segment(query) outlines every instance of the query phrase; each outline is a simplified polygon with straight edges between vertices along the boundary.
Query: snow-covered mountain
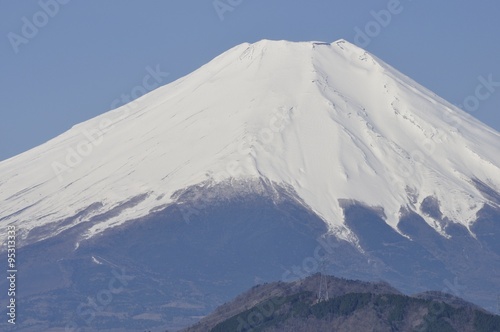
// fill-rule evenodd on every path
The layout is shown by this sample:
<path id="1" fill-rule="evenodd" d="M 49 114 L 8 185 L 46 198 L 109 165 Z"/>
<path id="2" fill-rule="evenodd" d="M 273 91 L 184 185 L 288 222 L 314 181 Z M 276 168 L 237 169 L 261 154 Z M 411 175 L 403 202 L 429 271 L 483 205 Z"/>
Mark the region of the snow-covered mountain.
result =
<path id="1" fill-rule="evenodd" d="M 101 331 L 118 329 L 163 331 L 188 326 L 256 283 L 302 278 L 319 271 L 350 279 L 385 280 L 406 294 L 439 289 L 493 310 L 498 300 L 493 291 L 500 283 L 500 134 L 439 97 L 369 53 L 342 39 L 333 43 L 264 41 L 236 46 L 194 72 L 131 103 L 80 124 L 47 143 L 0 163 L 0 236 L 5 239 L 8 225 L 16 225 L 19 267 L 21 284 L 15 297 L 23 330 Z M 0 247 L 0 260 L 7 261 L 5 247 Z M 8 289 L 7 278 L 2 278 L 0 289 Z"/>
<path id="2" fill-rule="evenodd" d="M 5 234 L 7 225 L 14 224 L 25 238 L 31 230 L 50 223 L 56 227 L 43 237 L 51 236 L 139 197 L 135 204 L 92 226 L 86 233 L 88 237 L 129 220 L 147 215 L 153 210 L 175 202 L 173 195 L 178 190 L 209 181 L 213 183 L 261 178 L 292 188 L 298 197 L 327 223 L 331 231 L 351 241 L 356 240 L 344 223 L 342 201 L 354 201 L 383 210 L 387 223 L 396 229 L 402 210 L 420 212 L 425 198 L 434 198 L 444 218 L 468 227 L 475 221 L 477 212 L 486 204 L 498 206 L 499 202 L 484 193 L 484 187 L 500 193 L 500 135 L 370 54 L 343 39 L 333 43 L 272 41 L 265 40 L 252 44 L 241 44 L 224 53 L 191 74 L 146 95 L 134 102 L 77 125 L 43 145 L 0 163 L 1 234 Z M 430 216 L 425 216 L 426 222 L 445 236 L 444 226 Z M 72 221 L 57 225 L 70 217 Z"/>

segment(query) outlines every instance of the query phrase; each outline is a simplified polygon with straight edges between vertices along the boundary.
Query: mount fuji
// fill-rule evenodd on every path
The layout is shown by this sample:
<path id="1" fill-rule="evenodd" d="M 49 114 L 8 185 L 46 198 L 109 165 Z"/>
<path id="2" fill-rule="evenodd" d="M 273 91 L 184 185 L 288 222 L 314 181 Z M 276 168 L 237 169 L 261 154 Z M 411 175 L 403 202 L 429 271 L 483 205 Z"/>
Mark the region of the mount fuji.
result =
<path id="1" fill-rule="evenodd" d="M 265 40 L 252 44 L 245 43 L 228 50 L 194 72 L 121 107 L 77 125 L 61 135 L 25 153 L 0 162 L 0 235 L 6 239 L 8 226 L 16 226 L 19 256 L 19 316 L 28 330 L 34 326 L 80 330 L 111 329 L 123 326 L 154 329 L 185 327 L 255 283 L 303 277 L 321 271 L 349 278 L 387 281 L 406 293 L 443 289 L 493 311 L 498 297 L 493 292 L 500 284 L 500 148 L 500 134 L 401 73 L 373 55 L 342 39 L 333 43 L 273 41 Z M 109 289 L 112 280 L 119 280 L 121 287 Z"/>

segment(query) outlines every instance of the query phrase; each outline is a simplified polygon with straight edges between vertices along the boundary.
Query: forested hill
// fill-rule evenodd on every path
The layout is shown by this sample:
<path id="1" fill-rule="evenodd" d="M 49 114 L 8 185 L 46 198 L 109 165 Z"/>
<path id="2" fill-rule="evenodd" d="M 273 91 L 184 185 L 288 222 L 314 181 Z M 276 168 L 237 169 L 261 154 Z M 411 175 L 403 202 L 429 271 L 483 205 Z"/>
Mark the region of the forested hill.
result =
<path id="1" fill-rule="evenodd" d="M 294 331 L 298 332 L 339 331 L 436 331 L 444 332 L 461 331 L 500 332 L 500 317 L 489 313 L 472 304 L 450 295 L 438 292 L 431 292 L 410 296 L 406 296 L 385 283 L 372 283 L 328 277 L 322 277 L 318 274 L 300 281 L 288 283 L 280 282 L 256 286 L 239 296 L 235 300 L 220 307 L 212 314 L 206 317 L 196 325 L 183 331 L 188 332 L 208 331 L 215 332 L 237 331 L 246 332 L 277 332 Z M 321 292 L 321 301 L 317 298 Z"/>

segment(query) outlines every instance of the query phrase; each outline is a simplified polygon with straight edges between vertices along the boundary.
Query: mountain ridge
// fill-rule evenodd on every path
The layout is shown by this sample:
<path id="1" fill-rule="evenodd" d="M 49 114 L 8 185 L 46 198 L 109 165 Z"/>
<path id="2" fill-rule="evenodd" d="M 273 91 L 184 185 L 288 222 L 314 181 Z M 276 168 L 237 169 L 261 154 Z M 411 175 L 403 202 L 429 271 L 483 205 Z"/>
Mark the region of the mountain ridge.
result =
<path id="1" fill-rule="evenodd" d="M 286 283 L 280 282 L 254 286 L 231 301 L 223 305 L 191 327 L 182 330 L 182 332 L 221 331 L 310 331 L 324 331 L 328 330 L 343 331 L 363 330 L 380 331 L 384 330 L 401 331 L 498 331 L 500 327 L 500 316 L 494 315 L 464 300 L 445 293 L 437 292 L 429 292 L 408 296 L 401 293 L 386 283 L 372 283 L 320 275 L 319 273 L 303 279 Z M 325 298 L 319 298 L 320 285 L 324 286 Z"/>
<path id="2" fill-rule="evenodd" d="M 444 236 L 446 222 L 459 223 L 470 229 L 482 207 L 486 204 L 498 207 L 499 203 L 478 189 L 477 182 L 491 192 L 500 192 L 499 134 L 447 103 L 371 54 L 344 40 L 331 43 L 274 41 L 265 40 L 252 44 L 245 43 L 234 47 L 192 73 L 152 92 L 127 105 L 75 126 L 71 130 L 32 150 L 0 163 L 0 199 L 5 202 L 0 217 L 3 233 L 8 224 L 17 224 L 20 238 L 27 238 L 30 231 L 43 225 L 73 218 L 76 222 L 83 222 L 96 215 L 106 213 L 142 194 L 140 202 L 88 230 L 85 236 L 89 237 L 133 219 L 146 215 L 153 209 L 173 203 L 172 195 L 177 190 L 208 181 L 263 179 L 293 187 L 299 198 L 324 220 L 338 237 L 353 242 L 355 238 L 346 226 L 340 200 L 355 200 L 374 208 L 383 209 L 387 223 L 396 230 L 403 208 L 420 213 L 428 224 Z M 427 198 L 436 200 L 445 223 L 420 212 L 422 204 Z M 99 209 L 79 218 L 74 218 L 94 204 L 103 204 Z M 446 121 L 449 117 L 459 120 L 460 127 Z"/>
<path id="3" fill-rule="evenodd" d="M 18 262 L 23 281 L 18 293 L 20 325 L 25 331 L 76 328 L 96 330 L 180 329 L 191 324 L 254 284 L 279 280 L 292 281 L 320 271 L 346 278 L 388 282 L 406 294 L 446 289 L 491 311 L 498 303 L 492 292 L 500 281 L 500 246 L 495 234 L 500 234 L 499 134 L 440 98 L 374 56 L 345 41 L 331 43 L 266 41 L 236 46 L 194 72 L 121 107 L 80 124 L 43 145 L 0 163 L 0 235 L 10 226 L 16 226 Z M 118 274 L 128 276 L 119 292 L 110 286 Z M 361 302 L 376 303 L 380 299 L 362 297 Z M 0 288 L 8 289 L 7 279 L 2 279 Z M 0 256 L 7 261 L 7 253 L 2 246 Z M 96 309 L 89 301 L 100 304 Z"/>

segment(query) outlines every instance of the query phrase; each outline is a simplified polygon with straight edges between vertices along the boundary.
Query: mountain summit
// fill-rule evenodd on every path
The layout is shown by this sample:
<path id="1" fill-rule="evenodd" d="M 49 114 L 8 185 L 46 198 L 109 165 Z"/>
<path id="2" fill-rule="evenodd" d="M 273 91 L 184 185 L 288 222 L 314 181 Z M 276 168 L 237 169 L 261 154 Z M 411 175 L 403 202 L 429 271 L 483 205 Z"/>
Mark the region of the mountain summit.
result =
<path id="1" fill-rule="evenodd" d="M 65 133 L 34 149 L 0 163 L 1 232 L 5 233 L 8 224 L 16 224 L 24 238 L 34 228 L 75 217 L 71 223 L 57 227 L 56 233 L 110 210 L 135 198 L 137 203 L 87 230 L 87 237 L 132 219 L 146 215 L 153 209 L 175 202 L 173 194 L 180 189 L 206 182 L 216 183 L 232 180 L 264 179 L 291 189 L 303 203 L 319 215 L 338 236 L 355 241 L 345 224 L 342 206 L 348 202 L 358 202 L 380 210 L 388 224 L 396 229 L 402 213 L 421 210 L 432 203 L 442 219 L 469 227 L 475 221 L 477 212 L 486 204 L 499 206 L 498 196 L 490 193 L 500 192 L 500 135 L 365 51 L 344 40 L 331 43 L 274 41 L 265 40 L 252 44 L 244 43 L 229 50 L 194 72 L 131 103 L 75 126 Z M 425 221 L 446 237 L 444 225 L 427 213 Z"/>
<path id="2" fill-rule="evenodd" d="M 16 294 L 19 322 L 27 331 L 80 328 L 95 331 L 177 330 L 192 324 L 252 285 L 280 280 L 293 281 L 318 272 L 367 281 L 384 280 L 406 294 L 435 290 L 448 292 L 491 310 L 499 303 L 493 291 L 500 283 L 500 134 L 440 98 L 374 56 L 343 40 L 332 43 L 264 41 L 236 46 L 199 69 L 128 104 L 80 124 L 48 142 L 0 163 L 0 234 L 6 240 L 8 227 L 15 225 L 17 239 L 16 265 L 22 273 L 23 283 Z M 7 247 L 0 248 L 0 260 L 7 262 Z M 0 289 L 9 289 L 8 279 L 2 278 Z"/>

